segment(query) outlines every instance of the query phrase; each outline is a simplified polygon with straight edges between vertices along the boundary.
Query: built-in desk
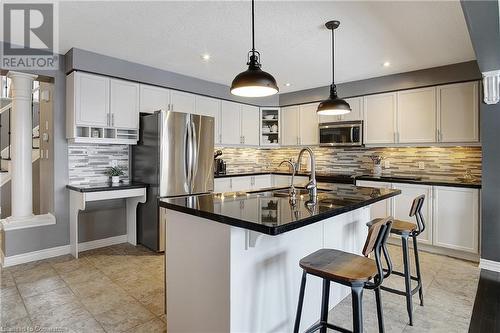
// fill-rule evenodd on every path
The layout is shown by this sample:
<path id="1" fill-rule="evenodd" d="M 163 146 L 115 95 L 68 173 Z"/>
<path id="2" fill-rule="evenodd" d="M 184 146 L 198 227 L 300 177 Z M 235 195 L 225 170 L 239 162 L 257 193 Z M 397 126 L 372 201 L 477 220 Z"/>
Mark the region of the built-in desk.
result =
<path id="1" fill-rule="evenodd" d="M 66 185 L 70 192 L 70 240 L 71 254 L 78 259 L 78 215 L 80 210 L 85 210 L 87 202 L 104 200 L 119 199 L 126 199 L 127 240 L 131 245 L 136 245 L 136 208 L 138 203 L 146 201 L 146 185 L 142 183 L 132 182 L 121 182 L 117 184 L 108 183 L 100 184 L 72 185 Z"/>

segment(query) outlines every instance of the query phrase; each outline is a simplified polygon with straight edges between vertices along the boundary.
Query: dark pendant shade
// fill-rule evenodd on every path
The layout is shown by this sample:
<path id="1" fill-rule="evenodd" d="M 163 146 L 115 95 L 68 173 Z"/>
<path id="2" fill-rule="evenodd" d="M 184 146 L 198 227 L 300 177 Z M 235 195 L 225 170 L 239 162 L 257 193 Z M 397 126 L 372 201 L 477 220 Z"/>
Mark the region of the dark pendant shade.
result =
<path id="1" fill-rule="evenodd" d="M 231 94 L 244 97 L 263 97 L 276 94 L 279 90 L 275 78 L 270 74 L 261 70 L 260 57 L 260 53 L 255 50 L 254 6 L 255 0 L 251 0 L 252 10 L 252 48 L 249 54 L 247 63 L 248 67 L 246 71 L 239 73 L 232 82 L 230 90 Z"/>
<path id="2" fill-rule="evenodd" d="M 321 115 L 339 115 L 346 114 L 351 112 L 351 108 L 349 104 L 345 100 L 338 98 L 335 85 L 330 86 L 330 94 L 329 98 L 323 101 L 319 104 L 317 109 L 317 113 Z"/>
<path id="3" fill-rule="evenodd" d="M 323 101 L 319 104 L 317 109 L 317 113 L 321 115 L 339 115 L 346 114 L 351 112 L 351 108 L 349 104 L 343 99 L 339 99 L 337 95 L 336 86 L 334 82 L 334 67 L 335 63 L 334 58 L 335 54 L 334 31 L 340 25 L 339 21 L 333 20 L 335 21 L 330 21 L 325 24 L 326 28 L 332 31 L 332 83 L 330 87 L 330 94 L 329 98 Z"/>
<path id="4" fill-rule="evenodd" d="M 260 65 L 257 60 L 256 56 L 250 56 L 249 66 L 247 70 L 238 74 L 232 82 L 230 91 L 234 95 L 246 97 L 260 97 L 269 96 L 275 94 L 279 91 L 275 78 L 270 74 L 260 69 Z"/>

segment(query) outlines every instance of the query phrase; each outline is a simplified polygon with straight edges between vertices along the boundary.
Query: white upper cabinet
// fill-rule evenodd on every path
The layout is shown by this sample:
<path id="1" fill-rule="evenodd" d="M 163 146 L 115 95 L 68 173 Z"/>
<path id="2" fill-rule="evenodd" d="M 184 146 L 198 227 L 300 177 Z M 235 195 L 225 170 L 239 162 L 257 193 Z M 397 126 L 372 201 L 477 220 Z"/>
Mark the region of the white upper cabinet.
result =
<path id="1" fill-rule="evenodd" d="M 110 84 L 110 125 L 115 128 L 138 129 L 139 127 L 139 84 L 123 80 L 111 79 Z"/>
<path id="2" fill-rule="evenodd" d="M 76 126 L 109 126 L 109 91 L 110 79 L 106 77 L 90 74 L 78 72 L 72 72 L 67 78 L 68 105 L 72 102 L 70 94 L 73 94 L 73 107 Z"/>
<path id="3" fill-rule="evenodd" d="M 221 143 L 224 144 L 237 145 L 242 143 L 241 137 L 240 118 L 240 106 L 238 103 L 226 101 L 221 101 Z"/>
<path id="4" fill-rule="evenodd" d="M 214 140 L 215 144 L 220 144 L 221 142 L 220 122 L 221 104 L 220 100 L 212 98 L 201 96 L 196 96 L 195 113 L 199 115 L 210 116 L 214 118 Z"/>
<path id="5" fill-rule="evenodd" d="M 318 116 L 317 112 L 318 103 L 314 103 L 310 104 L 302 105 L 301 104 L 299 114 L 299 145 L 319 145 L 318 120 Z"/>
<path id="6" fill-rule="evenodd" d="M 241 105 L 241 128 L 242 144 L 249 145 L 258 146 L 260 141 L 259 138 L 259 128 L 260 124 L 259 117 L 259 108 L 254 106 L 245 105 Z"/>
<path id="7" fill-rule="evenodd" d="M 396 137 L 398 143 L 431 143 L 436 141 L 436 87 L 429 87 L 431 88 L 416 89 L 401 91 L 397 93 L 397 102 L 398 100 L 397 115 L 398 129 Z"/>
<path id="8" fill-rule="evenodd" d="M 147 85 L 141 84 L 140 87 L 140 112 L 145 113 L 153 113 L 160 110 L 167 110 L 169 106 L 170 98 L 170 90 L 164 88 Z"/>
<path id="9" fill-rule="evenodd" d="M 299 106 L 291 106 L 289 107 L 285 107 L 281 109 L 281 123 L 282 121 L 281 129 L 282 145 L 287 146 L 293 146 L 299 144 Z"/>
<path id="10" fill-rule="evenodd" d="M 195 95 L 189 93 L 173 90 L 171 90 L 170 97 L 170 110 L 173 111 L 185 113 L 195 113 Z"/>
<path id="11" fill-rule="evenodd" d="M 364 142 L 367 144 L 391 144 L 396 142 L 396 107 L 397 93 L 387 93 L 383 94 L 365 96 L 363 102 L 364 112 Z"/>
<path id="12" fill-rule="evenodd" d="M 409 217 L 409 214 L 414 198 L 420 195 L 425 195 L 424 203 L 422 208 L 422 212 L 425 225 L 425 229 L 418 237 L 419 242 L 428 244 L 432 244 L 432 186 L 424 185 L 404 184 L 394 183 L 392 188 L 401 190 L 402 193 L 393 198 L 393 212 L 392 216 L 396 219 L 409 222 L 416 224 L 416 217 Z"/>
<path id="13" fill-rule="evenodd" d="M 348 98 L 344 100 L 349 104 L 351 108 L 351 112 L 347 114 L 343 115 L 319 115 L 319 123 L 333 122 L 344 121 L 354 121 L 363 120 L 363 97 L 356 97 L 354 98 Z"/>
<path id="14" fill-rule="evenodd" d="M 478 109 L 479 105 L 478 96 L 478 81 L 470 82 L 440 86 L 437 87 L 437 105 L 439 113 L 439 127 L 438 138 L 440 142 L 475 142 L 479 141 L 479 129 L 478 122 L 479 116 Z"/>
<path id="15" fill-rule="evenodd" d="M 479 190 L 466 188 L 444 187 L 434 187 L 434 216 L 433 220 L 434 228 L 434 245 L 474 253 L 478 253 L 479 249 Z"/>

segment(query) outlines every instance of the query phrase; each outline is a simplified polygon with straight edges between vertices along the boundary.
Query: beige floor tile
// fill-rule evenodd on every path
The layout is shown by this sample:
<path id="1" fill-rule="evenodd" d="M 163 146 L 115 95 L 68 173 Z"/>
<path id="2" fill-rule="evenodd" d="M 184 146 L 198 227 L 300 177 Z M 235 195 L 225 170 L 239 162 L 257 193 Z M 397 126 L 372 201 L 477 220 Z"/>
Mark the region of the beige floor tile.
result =
<path id="1" fill-rule="evenodd" d="M 34 327 L 31 321 L 31 319 L 27 316 L 19 318 L 1 317 L 0 331 L 5 332 L 26 332 L 35 331 L 30 329 Z"/>
<path id="2" fill-rule="evenodd" d="M 81 283 L 97 279 L 104 277 L 104 274 L 102 273 L 89 263 L 72 270 L 68 271 L 59 273 L 63 280 L 70 285 L 78 284 Z"/>
<path id="3" fill-rule="evenodd" d="M 12 273 L 14 279 L 17 284 L 33 282 L 51 277 L 57 276 L 57 273 L 52 267 L 49 263 L 44 263 L 32 268 L 17 270 Z"/>
<path id="4" fill-rule="evenodd" d="M 105 291 L 99 294 L 86 297 L 80 299 L 82 303 L 93 315 L 96 315 L 107 311 L 119 306 L 126 306 L 131 303 L 135 303 L 137 301 L 135 299 L 121 290 L 116 290 L 112 291 Z"/>
<path id="5" fill-rule="evenodd" d="M 71 272 L 85 267 L 92 267 L 91 263 L 85 258 L 81 258 L 75 259 L 75 258 L 71 256 L 70 258 L 66 258 L 66 260 L 62 260 L 51 263 L 53 267 L 59 274 Z"/>
<path id="6" fill-rule="evenodd" d="M 154 319 L 131 329 L 129 332 L 140 333 L 166 333 L 167 329 L 166 322 L 165 322 L 160 319 L 156 318 Z"/>
<path id="7" fill-rule="evenodd" d="M 91 314 L 87 311 L 81 303 L 77 301 L 74 301 L 57 306 L 49 308 L 42 308 L 34 314 L 31 317 L 33 324 L 46 328 L 69 328 L 73 327 L 73 324 L 81 321 L 93 319 Z"/>
<path id="8" fill-rule="evenodd" d="M 70 287 L 78 298 L 87 297 L 97 295 L 104 292 L 115 291 L 121 290 L 120 288 L 110 280 L 110 279 L 103 275 L 100 275 L 95 277 L 84 282 L 72 284 L 73 283 L 69 283 Z"/>
<path id="9" fill-rule="evenodd" d="M 62 288 L 67 287 L 66 283 L 58 276 L 50 277 L 32 282 L 24 283 L 18 283 L 17 286 L 20 293 L 22 297 L 28 297 L 48 292 L 54 290 Z"/>
<path id="10" fill-rule="evenodd" d="M 11 272 L 4 270 L 3 269 L 0 273 L 0 289 L 11 287 L 15 286 L 15 282 Z"/>
<path id="11" fill-rule="evenodd" d="M 159 317 L 159 318 L 166 323 L 167 321 L 167 319 L 166 314 L 164 314 Z"/>
<path id="12" fill-rule="evenodd" d="M 11 320 L 11 321 L 19 319 L 28 316 L 28 314 L 23 301 L 21 297 L 16 288 L 9 288 L 2 296 L 0 300 L 0 317 L 2 320 Z"/>
<path id="13" fill-rule="evenodd" d="M 162 315 L 166 312 L 164 311 L 165 305 L 165 299 L 163 289 L 161 291 L 153 292 L 140 299 L 139 300 L 140 303 L 144 305 L 147 309 L 153 313 L 158 316 Z"/>
<path id="14" fill-rule="evenodd" d="M 42 310 L 50 310 L 62 306 L 62 305 L 76 301 L 76 298 L 72 291 L 67 287 L 62 288 L 51 291 L 41 294 L 24 298 L 24 302 L 29 313 L 32 315 Z"/>
<path id="15" fill-rule="evenodd" d="M 148 321 L 154 318 L 153 314 L 137 302 L 131 303 L 126 306 L 119 306 L 95 316 L 95 318 L 103 327 L 108 332 L 124 332 Z"/>

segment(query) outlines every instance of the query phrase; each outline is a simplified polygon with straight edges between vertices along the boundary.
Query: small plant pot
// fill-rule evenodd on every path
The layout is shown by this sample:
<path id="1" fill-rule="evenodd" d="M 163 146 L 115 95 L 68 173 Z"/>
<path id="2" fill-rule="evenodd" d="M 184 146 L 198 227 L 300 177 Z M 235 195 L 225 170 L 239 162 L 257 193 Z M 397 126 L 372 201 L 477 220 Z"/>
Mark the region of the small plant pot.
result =
<path id="1" fill-rule="evenodd" d="M 118 176 L 111 176 L 111 181 L 114 185 L 115 184 L 120 182 L 120 177 Z"/>

